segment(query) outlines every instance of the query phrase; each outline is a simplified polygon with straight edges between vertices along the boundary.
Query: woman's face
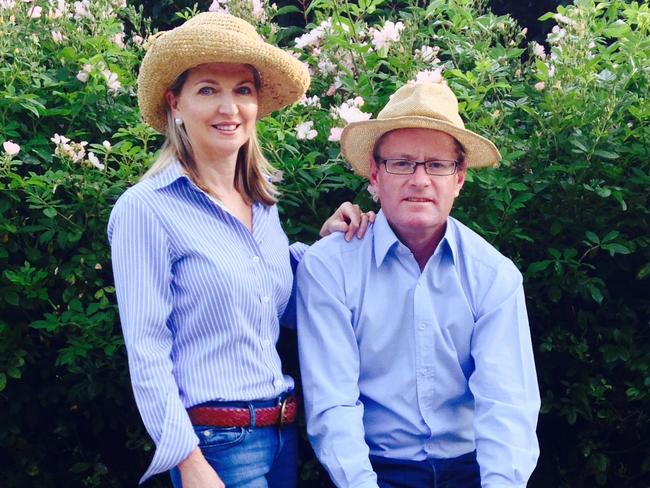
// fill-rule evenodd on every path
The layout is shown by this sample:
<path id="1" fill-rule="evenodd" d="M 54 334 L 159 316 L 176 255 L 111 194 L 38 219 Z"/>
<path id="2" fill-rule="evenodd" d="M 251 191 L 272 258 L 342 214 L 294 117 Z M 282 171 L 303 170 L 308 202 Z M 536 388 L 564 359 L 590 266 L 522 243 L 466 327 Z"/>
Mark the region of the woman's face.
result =
<path id="1" fill-rule="evenodd" d="M 249 139 L 255 129 L 258 107 L 258 96 L 252 69 L 244 64 L 211 63 L 200 65 L 189 70 L 187 77 L 177 97 L 169 90 L 165 96 L 175 118 L 181 118 L 194 152 L 197 164 L 236 157 L 239 150 Z"/>

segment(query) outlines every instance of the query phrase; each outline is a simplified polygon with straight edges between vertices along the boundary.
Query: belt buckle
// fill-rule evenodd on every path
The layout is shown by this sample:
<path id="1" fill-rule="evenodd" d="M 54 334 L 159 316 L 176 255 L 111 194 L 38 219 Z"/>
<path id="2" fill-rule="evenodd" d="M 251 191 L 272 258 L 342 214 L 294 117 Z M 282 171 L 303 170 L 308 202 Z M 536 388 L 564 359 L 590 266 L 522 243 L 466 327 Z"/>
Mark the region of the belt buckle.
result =
<path id="1" fill-rule="evenodd" d="M 292 396 L 293 395 L 289 395 L 283 399 L 280 405 L 279 426 L 282 427 L 289 424 L 288 420 L 286 417 L 287 409 L 289 402 L 293 399 Z"/>

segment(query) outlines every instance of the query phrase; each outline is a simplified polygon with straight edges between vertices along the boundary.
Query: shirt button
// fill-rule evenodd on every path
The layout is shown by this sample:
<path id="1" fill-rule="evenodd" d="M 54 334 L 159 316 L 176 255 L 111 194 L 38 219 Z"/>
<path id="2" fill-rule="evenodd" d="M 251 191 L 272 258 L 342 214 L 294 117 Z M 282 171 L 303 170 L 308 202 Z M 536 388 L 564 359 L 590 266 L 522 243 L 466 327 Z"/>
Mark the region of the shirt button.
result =
<path id="1" fill-rule="evenodd" d="M 260 258 L 257 256 L 253 256 L 252 259 L 253 262 L 257 264 L 258 262 L 259 264 Z"/>
<path id="2" fill-rule="evenodd" d="M 425 330 L 426 326 L 426 324 L 422 323 L 419 325 L 419 329 L 421 330 Z"/>
<path id="3" fill-rule="evenodd" d="M 261 298 L 261 302 L 264 303 L 268 303 L 270 299 L 269 298 L 268 296 L 262 296 Z"/>
<path id="4" fill-rule="evenodd" d="M 279 379 L 276 379 L 273 383 L 274 386 L 278 388 L 283 386 L 284 385 L 284 381 Z"/>
<path id="5" fill-rule="evenodd" d="M 263 342 L 263 345 L 267 347 L 269 347 L 271 345 L 271 341 L 269 339 L 265 339 Z"/>

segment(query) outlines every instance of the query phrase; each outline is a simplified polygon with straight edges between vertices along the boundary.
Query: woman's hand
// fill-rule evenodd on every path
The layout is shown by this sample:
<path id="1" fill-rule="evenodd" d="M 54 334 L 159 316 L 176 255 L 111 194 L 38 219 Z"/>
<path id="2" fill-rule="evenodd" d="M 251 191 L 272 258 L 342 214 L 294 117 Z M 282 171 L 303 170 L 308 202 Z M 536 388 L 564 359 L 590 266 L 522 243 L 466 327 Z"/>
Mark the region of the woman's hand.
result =
<path id="1" fill-rule="evenodd" d="M 355 234 L 359 238 L 363 237 L 369 224 L 375 221 L 375 212 L 371 211 L 367 212 L 362 212 L 359 206 L 350 202 L 344 202 L 324 223 L 320 231 L 320 236 L 324 237 L 334 232 L 345 232 L 345 241 L 350 241 Z"/>
<path id="2" fill-rule="evenodd" d="M 213 468 L 212 468 L 204 457 L 199 448 L 196 448 L 189 456 L 178 465 L 181 475 L 181 480 L 183 488 L 225 488 L 225 485 Z"/>

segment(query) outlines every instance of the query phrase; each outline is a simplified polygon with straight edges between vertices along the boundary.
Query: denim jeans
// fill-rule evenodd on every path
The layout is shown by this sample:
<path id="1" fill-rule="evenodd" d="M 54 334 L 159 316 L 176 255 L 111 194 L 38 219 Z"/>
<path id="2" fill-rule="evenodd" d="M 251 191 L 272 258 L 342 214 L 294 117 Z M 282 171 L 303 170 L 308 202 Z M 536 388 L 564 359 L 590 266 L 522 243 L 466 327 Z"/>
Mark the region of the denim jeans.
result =
<path id="1" fill-rule="evenodd" d="M 292 424 L 282 427 L 221 428 L 200 426 L 195 426 L 194 429 L 199 439 L 199 447 L 207 461 L 215 470 L 227 488 L 295 488 L 297 480 L 297 445 L 298 441 L 296 425 Z M 182 488 L 179 468 L 173 468 L 170 472 L 174 488 Z"/>
<path id="2" fill-rule="evenodd" d="M 370 460 L 378 479 L 379 488 L 480 488 L 481 484 L 479 467 L 476 458 L 476 451 L 455 458 L 445 459 L 430 459 L 422 461 L 399 460 L 370 455 Z"/>

